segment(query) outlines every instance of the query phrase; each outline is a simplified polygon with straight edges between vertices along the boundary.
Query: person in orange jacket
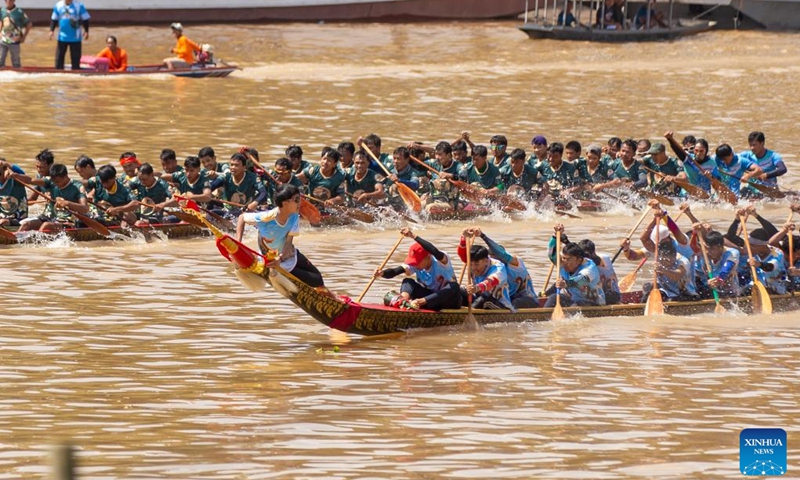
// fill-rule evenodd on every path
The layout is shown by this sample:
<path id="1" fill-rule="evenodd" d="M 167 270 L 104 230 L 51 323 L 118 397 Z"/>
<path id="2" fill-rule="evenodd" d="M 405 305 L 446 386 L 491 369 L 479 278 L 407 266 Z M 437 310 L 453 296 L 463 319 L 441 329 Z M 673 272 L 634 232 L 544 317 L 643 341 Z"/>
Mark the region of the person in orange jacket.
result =
<path id="1" fill-rule="evenodd" d="M 128 66 L 128 58 L 127 53 L 124 49 L 117 47 L 117 37 L 109 35 L 106 40 L 106 47 L 95 56 L 105 58 L 109 59 L 109 71 L 114 72 L 119 72 L 126 71 Z"/>

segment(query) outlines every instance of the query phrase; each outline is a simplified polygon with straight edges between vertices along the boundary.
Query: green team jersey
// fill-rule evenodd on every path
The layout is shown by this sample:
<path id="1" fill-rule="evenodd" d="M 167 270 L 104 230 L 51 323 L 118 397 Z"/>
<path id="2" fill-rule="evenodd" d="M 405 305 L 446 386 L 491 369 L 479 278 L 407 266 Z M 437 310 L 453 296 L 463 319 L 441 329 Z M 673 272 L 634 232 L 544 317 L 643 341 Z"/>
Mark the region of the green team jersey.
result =
<path id="1" fill-rule="evenodd" d="M 293 173 L 298 174 L 303 172 L 308 168 L 312 166 L 310 163 L 305 160 L 301 160 L 299 167 L 297 169 L 293 169 Z"/>
<path id="2" fill-rule="evenodd" d="M 636 182 L 644 179 L 644 171 L 641 167 L 641 164 L 634 159 L 630 166 L 625 167 L 622 159 L 612 160 L 609 165 L 614 178 Z"/>
<path id="3" fill-rule="evenodd" d="M 574 165 L 564 161 L 562 161 L 558 169 L 554 170 L 549 162 L 542 162 L 538 169 L 543 181 L 549 184 L 552 190 L 558 190 L 572 187 L 581 183 L 579 174 Z"/>
<path id="4" fill-rule="evenodd" d="M 231 172 L 227 171 L 220 178 L 224 180 L 223 191 L 224 199 L 236 203 L 246 205 L 254 201 L 261 193 L 266 191 L 263 184 L 256 174 L 250 171 L 246 171 L 241 181 L 237 184 Z M 239 208 L 227 204 L 224 208 L 229 209 Z"/>
<path id="5" fill-rule="evenodd" d="M 346 176 L 346 181 L 345 186 L 347 192 L 352 194 L 359 191 L 366 193 L 370 193 L 375 192 L 376 188 L 375 187 L 378 183 L 376 172 L 368 169 L 363 177 L 359 180 L 356 179 L 356 172 L 354 171 L 350 173 Z"/>
<path id="6" fill-rule="evenodd" d="M 28 213 L 27 194 L 24 186 L 10 177 L 6 182 L 0 185 L 0 218 L 13 219 L 22 219 L 27 217 Z"/>
<path id="7" fill-rule="evenodd" d="M 524 162 L 522 172 L 518 175 L 514 173 L 510 163 L 500 169 L 500 176 L 506 190 L 513 186 L 519 186 L 526 192 L 530 191 L 534 185 L 538 184 L 538 171 L 533 168 L 528 164 Z"/>
<path id="8" fill-rule="evenodd" d="M 202 195 L 206 189 L 210 189 L 211 180 L 207 176 L 205 171 L 201 170 L 196 180 L 192 183 L 189 182 L 187 175 L 185 171 L 177 172 L 172 175 L 173 182 L 172 183 L 176 185 L 178 191 L 182 194 L 188 192 L 197 195 Z"/>
<path id="9" fill-rule="evenodd" d="M 502 182 L 500 176 L 500 170 L 492 163 L 487 160 L 484 167 L 483 171 L 479 171 L 477 167 L 472 163 L 468 164 L 463 171 L 462 177 L 466 177 L 468 183 L 473 184 L 478 183 L 483 189 L 490 189 L 499 186 L 502 188 Z"/>
<path id="10" fill-rule="evenodd" d="M 579 159 L 576 163 L 576 167 L 583 182 L 597 184 L 607 182 L 614 178 L 614 171 L 604 157 L 604 158 L 599 159 L 598 163 L 594 170 L 591 170 L 588 164 L 588 160 L 584 158 Z"/>
<path id="11" fill-rule="evenodd" d="M 669 157 L 665 163 L 658 165 L 653 161 L 651 156 L 644 157 L 644 166 L 654 171 L 659 172 L 665 175 L 675 176 L 684 169 L 676 157 Z M 682 189 L 674 184 L 663 181 L 661 178 L 648 172 L 650 176 L 650 184 L 660 192 L 670 195 L 679 195 Z"/>
<path id="12" fill-rule="evenodd" d="M 94 200 L 96 202 L 106 202 L 115 207 L 124 206 L 137 199 L 131 191 L 125 184 L 118 179 L 115 179 L 115 187 L 113 193 L 107 190 L 100 182 L 96 183 L 94 187 L 95 191 Z"/>
<path id="13" fill-rule="evenodd" d="M 498 163 L 496 157 L 492 157 L 487 159 L 487 161 L 499 169 L 501 169 L 507 165 L 511 164 L 510 154 L 505 153 Z"/>
<path id="14" fill-rule="evenodd" d="M 131 189 L 137 191 L 137 200 L 142 201 L 146 198 L 150 199 L 156 204 L 165 202 L 168 199 L 172 198 L 169 187 L 166 181 L 158 177 L 155 177 L 155 182 L 149 187 L 147 187 L 137 178 L 131 181 Z"/>
<path id="15" fill-rule="evenodd" d="M 87 198 L 82 190 L 82 184 L 76 180 L 70 180 L 64 188 L 60 188 L 53 182 L 49 179 L 45 179 L 43 187 L 44 191 L 54 200 L 58 198 L 63 198 L 68 201 L 78 203 L 82 199 Z M 45 216 L 61 221 L 71 219 L 71 214 L 67 211 L 63 209 L 56 209 L 54 203 L 48 203 L 45 209 Z"/>
<path id="16" fill-rule="evenodd" d="M 329 198 L 333 198 L 342 195 L 344 190 L 344 184 L 345 178 L 343 173 L 336 167 L 333 173 L 328 178 L 322 174 L 322 167 L 318 165 L 304 169 L 303 173 L 308 182 L 307 187 L 310 195 L 320 198 L 319 194 L 314 191 L 320 188 L 325 188 L 330 194 Z"/>

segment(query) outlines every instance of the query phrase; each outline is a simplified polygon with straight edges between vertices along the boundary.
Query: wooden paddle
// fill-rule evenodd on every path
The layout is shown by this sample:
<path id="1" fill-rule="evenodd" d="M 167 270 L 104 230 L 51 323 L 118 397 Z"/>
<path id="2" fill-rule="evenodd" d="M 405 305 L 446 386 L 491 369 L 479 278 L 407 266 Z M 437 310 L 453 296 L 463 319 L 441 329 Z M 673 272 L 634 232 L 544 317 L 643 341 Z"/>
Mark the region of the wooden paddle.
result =
<path id="1" fill-rule="evenodd" d="M 460 190 L 465 197 L 474 202 L 479 202 L 488 197 L 499 202 L 502 206 L 521 211 L 527 210 L 527 205 L 519 199 L 507 194 L 498 193 L 490 194 L 485 194 L 473 186 L 460 180 L 448 179 L 450 183 Z M 412 160 L 431 172 L 436 175 L 440 175 L 441 173 L 414 156 L 409 156 Z"/>
<path id="2" fill-rule="evenodd" d="M 754 313 L 768 314 L 772 314 L 772 304 L 771 299 L 765 287 L 758 278 L 755 266 L 751 265 L 751 273 L 753 281 L 752 298 Z M 740 215 L 740 223 L 742 227 L 743 238 L 747 249 L 749 259 L 754 258 L 752 252 L 746 225 L 746 218 Z"/>
<path id="3" fill-rule="evenodd" d="M 307 220 L 312 225 L 319 225 L 321 221 L 321 213 L 315 206 L 302 197 L 299 206 L 299 215 Z M 255 159 L 253 155 L 248 152 L 244 152 L 253 165 L 264 171 L 265 174 L 268 179 L 276 188 L 280 185 L 278 181 Z M 235 206 L 244 207 L 244 205 L 236 204 L 230 202 L 219 200 L 223 203 L 227 203 Z"/>
<path id="4" fill-rule="evenodd" d="M 62 207 L 66 210 L 78 220 L 97 233 L 105 237 L 111 236 L 110 230 L 103 224 L 85 215 L 76 212 L 67 206 L 68 207 Z M 49 196 L 43 192 L 37 190 L 29 184 L 20 180 L 16 177 L 15 180 L 30 190 L 37 193 L 49 202 L 55 205 L 55 201 Z"/>
<path id="5" fill-rule="evenodd" d="M 666 196 L 662 195 L 643 189 L 640 189 L 635 191 L 646 198 L 658 200 L 662 204 L 668 206 L 674 206 L 674 201 Z"/>
<path id="6" fill-rule="evenodd" d="M 654 259 L 655 263 L 654 268 L 654 278 L 652 287 L 645 305 L 645 316 L 664 315 L 663 299 L 658 284 L 658 266 L 660 265 L 659 256 L 660 230 L 659 227 L 660 221 L 656 225 L 655 231 L 656 233 L 656 237 L 654 253 Z"/>
<path id="7" fill-rule="evenodd" d="M 4 238 L 9 241 L 15 243 L 19 242 L 18 241 L 16 235 L 12 232 L 2 227 L 0 227 L 0 237 Z"/>
<path id="8" fill-rule="evenodd" d="M 354 208 L 343 206 L 326 204 L 326 202 L 313 196 L 303 194 L 303 197 L 326 206 L 342 213 L 346 216 L 355 220 L 366 223 L 374 223 L 376 218 L 370 213 Z"/>
<path id="9" fill-rule="evenodd" d="M 793 231 L 791 228 L 788 232 L 789 259 L 789 267 L 792 268 L 794 267 L 794 248 Z M 794 296 L 795 292 L 794 284 L 794 280 L 791 275 L 787 275 L 789 286 L 792 296 Z M 793 211 L 790 212 L 787 223 L 791 222 L 793 218 Z"/>
<path id="10" fill-rule="evenodd" d="M 419 213 L 422 209 L 422 204 L 418 195 L 409 187 L 401 182 L 397 181 L 395 184 L 400 195 L 406 206 L 414 212 Z M 369 148 L 363 148 L 368 154 L 384 172 L 388 178 L 391 174 L 387 169 Z"/>
<path id="11" fill-rule="evenodd" d="M 779 189 L 779 188 L 755 182 L 750 179 L 747 179 L 746 182 L 749 186 L 759 191 L 768 197 L 773 198 L 783 198 L 787 195 Z M 722 171 L 720 173 L 741 182 L 742 181 L 742 177 L 735 176 Z"/>
<path id="12" fill-rule="evenodd" d="M 618 196 L 610 194 L 604 190 L 600 190 L 599 193 L 601 193 L 623 204 L 626 204 L 637 211 L 641 211 L 643 209 L 633 204 L 630 204 L 628 201 L 624 200 Z"/>
<path id="13" fill-rule="evenodd" d="M 561 305 L 560 294 L 560 288 L 556 287 L 556 303 L 551 315 L 551 320 L 556 321 L 560 321 L 565 318 L 565 314 Z M 556 277 L 558 277 L 556 281 L 560 280 L 561 270 L 560 272 L 561 262 L 561 236 L 562 232 L 556 232 L 556 263 L 555 267 L 557 272 Z"/>
<path id="14" fill-rule="evenodd" d="M 671 182 L 683 189 L 690 195 L 704 200 L 710 198 L 710 195 L 704 190 L 702 188 L 692 184 L 687 180 L 675 177 Z M 663 179 L 665 179 L 667 175 L 664 174 L 643 166 L 643 169 Z"/>
<path id="15" fill-rule="evenodd" d="M 736 205 L 738 201 L 738 197 L 721 181 L 715 177 L 711 176 L 709 172 L 705 172 L 695 160 L 691 156 L 687 155 L 684 160 L 694 164 L 703 174 L 707 178 L 709 179 L 712 187 L 716 192 L 720 198 L 732 205 Z"/>
<path id="16" fill-rule="evenodd" d="M 471 267 L 471 250 L 474 240 L 472 236 L 466 238 L 466 262 L 465 266 L 467 271 L 468 283 L 471 287 L 474 282 Z M 473 308 L 472 304 L 473 300 L 473 294 L 469 293 L 467 297 L 468 309 L 468 313 L 464 323 L 474 325 L 476 322 L 473 312 Z"/>
<path id="17" fill-rule="evenodd" d="M 707 250 L 704 239 L 703 240 L 702 236 L 698 240 L 706 267 L 709 280 L 713 279 L 713 275 L 711 265 L 709 261 Z M 726 312 L 726 309 L 721 305 L 719 295 L 717 289 L 712 289 L 713 294 L 716 304 L 714 312 L 716 314 L 722 314 Z"/>
<path id="18" fill-rule="evenodd" d="M 640 262 L 635 269 L 635 270 L 626 275 L 619 283 L 620 292 L 625 293 L 630 291 L 637 278 L 639 270 L 641 269 L 646 262 L 648 258 L 646 255 Z"/>
<path id="19" fill-rule="evenodd" d="M 548 288 L 551 277 L 554 270 L 555 264 L 551 263 L 551 264 L 542 289 L 540 291 L 540 296 L 543 296 Z"/>
<path id="20" fill-rule="evenodd" d="M 394 213 L 399 215 L 405 220 L 411 223 L 417 224 L 419 223 L 415 219 L 404 213 L 391 209 Z M 367 203 L 370 206 L 374 208 L 378 208 L 380 207 L 373 202 L 368 200 Z M 350 193 L 345 191 L 345 195 L 352 199 L 356 199 L 354 195 Z M 385 208 L 390 208 L 389 206 Z"/>
<path id="21" fill-rule="evenodd" d="M 382 270 L 388 262 L 404 238 L 401 234 L 397 241 L 378 268 L 378 270 Z M 360 303 L 366 294 L 373 284 L 376 278 L 375 279 L 374 275 L 370 281 L 359 296 L 356 302 Z"/>
<path id="22" fill-rule="evenodd" d="M 638 228 L 644 220 L 650 211 L 650 209 L 646 209 L 642 214 L 638 221 L 625 238 L 625 240 L 630 240 L 633 235 Z M 611 263 L 613 264 L 624 249 L 621 245 L 619 249 L 612 259 Z"/>

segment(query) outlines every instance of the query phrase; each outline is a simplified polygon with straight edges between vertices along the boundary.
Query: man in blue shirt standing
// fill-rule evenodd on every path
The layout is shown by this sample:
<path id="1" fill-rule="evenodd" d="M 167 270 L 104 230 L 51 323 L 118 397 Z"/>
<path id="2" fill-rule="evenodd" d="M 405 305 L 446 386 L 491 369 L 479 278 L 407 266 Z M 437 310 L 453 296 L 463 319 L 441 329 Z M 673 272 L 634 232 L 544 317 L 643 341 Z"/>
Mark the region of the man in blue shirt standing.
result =
<path id="1" fill-rule="evenodd" d="M 59 28 L 55 65 L 55 69 L 64 69 L 65 57 L 68 47 L 70 51 L 72 70 L 79 70 L 82 50 L 82 40 L 89 38 L 89 15 L 84 5 L 78 1 L 72 0 L 60 0 L 55 4 L 51 17 L 49 39 L 52 40 L 55 27 Z"/>

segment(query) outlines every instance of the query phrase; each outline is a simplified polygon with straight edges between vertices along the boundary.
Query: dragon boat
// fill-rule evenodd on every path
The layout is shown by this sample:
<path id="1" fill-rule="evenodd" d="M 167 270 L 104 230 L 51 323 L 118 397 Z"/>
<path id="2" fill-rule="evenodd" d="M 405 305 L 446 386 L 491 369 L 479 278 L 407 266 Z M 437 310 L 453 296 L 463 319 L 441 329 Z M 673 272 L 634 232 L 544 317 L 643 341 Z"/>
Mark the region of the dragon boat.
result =
<path id="1" fill-rule="evenodd" d="M 152 224 L 145 227 L 125 228 L 118 226 L 107 227 L 111 233 L 111 237 L 105 237 L 91 228 L 68 228 L 54 234 L 34 231 L 22 232 L 17 233 L 16 228 L 12 227 L 8 230 L 15 234 L 16 240 L 8 236 L 0 236 L 0 245 L 10 245 L 30 243 L 34 243 L 43 239 L 51 239 L 64 233 L 70 240 L 77 242 L 84 242 L 106 240 L 121 240 L 128 239 L 137 234 L 144 235 L 147 240 L 157 237 L 172 239 L 192 238 L 210 235 L 206 229 L 193 224 L 180 222 L 171 224 Z"/>
<path id="2" fill-rule="evenodd" d="M 267 283 L 296 306 L 321 323 L 331 328 L 348 333 L 370 336 L 403 332 L 409 330 L 463 325 L 468 315 L 467 308 L 437 311 L 400 309 L 372 303 L 357 302 L 347 297 L 334 295 L 325 288 L 314 288 L 304 283 L 290 273 L 280 268 L 268 268 L 267 264 L 277 257 L 277 253 L 265 256 L 253 250 L 210 225 L 207 225 L 217 238 L 216 242 L 220 253 L 238 268 L 237 274 L 249 287 L 259 283 L 246 280 L 247 276 L 259 278 L 261 287 Z M 581 315 L 585 317 L 644 316 L 645 305 L 641 291 L 622 293 L 622 303 L 615 305 L 587 307 L 568 307 L 563 309 L 567 315 Z M 511 310 L 476 309 L 472 312 L 478 324 L 535 322 L 551 320 L 553 308 Z M 713 299 L 683 302 L 665 302 L 664 307 L 667 314 L 685 316 L 714 312 L 716 304 Z M 771 296 L 773 311 L 788 311 L 800 308 L 800 297 L 789 294 Z M 752 296 L 724 299 L 723 306 L 751 314 L 754 309 Z"/>
<path id="3" fill-rule="evenodd" d="M 24 74 L 48 74 L 90 76 L 127 76 L 172 75 L 178 77 L 199 78 L 226 77 L 240 68 L 236 65 L 220 63 L 220 64 L 197 65 L 168 69 L 163 64 L 143 65 L 133 65 L 124 71 L 116 72 L 91 68 L 83 68 L 79 70 L 63 69 L 57 69 L 50 67 L 39 67 L 35 66 L 15 68 L 6 67 L 0 70 L 4 70 Z"/>

